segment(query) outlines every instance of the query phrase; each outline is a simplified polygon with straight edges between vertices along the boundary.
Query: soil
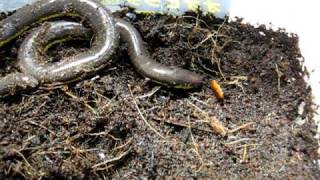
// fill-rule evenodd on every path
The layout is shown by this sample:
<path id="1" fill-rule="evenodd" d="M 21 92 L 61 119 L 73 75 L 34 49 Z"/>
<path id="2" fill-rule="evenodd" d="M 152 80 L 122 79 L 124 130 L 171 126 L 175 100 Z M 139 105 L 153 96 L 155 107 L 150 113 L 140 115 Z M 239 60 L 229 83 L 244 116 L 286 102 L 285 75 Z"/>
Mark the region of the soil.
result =
<path id="1" fill-rule="evenodd" d="M 183 16 L 177 17 L 155 14 L 145 15 L 123 12 L 116 14 L 131 21 L 141 33 L 148 46 L 153 58 L 163 64 L 179 66 L 205 75 L 207 86 L 194 90 L 179 90 L 159 86 L 138 74 L 132 66 L 126 52 L 126 46 L 123 42 L 117 54 L 104 69 L 83 80 L 60 86 L 42 86 L 33 90 L 6 97 L 0 98 L 0 179 L 71 178 L 154 178 L 159 176 L 182 177 L 226 178 L 319 179 L 320 173 L 316 165 L 318 144 L 314 138 L 316 127 L 312 119 L 313 113 L 310 88 L 303 79 L 307 73 L 300 64 L 303 59 L 298 47 L 298 37 L 281 29 L 274 31 L 262 25 L 258 27 L 243 23 L 241 19 L 230 21 L 218 19 L 210 15 L 203 16 L 198 13 L 187 13 Z M 0 72 L 1 76 L 18 70 L 15 66 L 18 48 L 27 33 L 0 49 Z M 87 41 L 75 41 L 52 47 L 48 56 L 52 62 L 60 57 L 86 50 L 89 46 Z M 218 100 L 209 85 L 210 80 L 216 80 L 224 93 L 224 101 Z M 1 19 L 7 16 L 2 14 Z"/>

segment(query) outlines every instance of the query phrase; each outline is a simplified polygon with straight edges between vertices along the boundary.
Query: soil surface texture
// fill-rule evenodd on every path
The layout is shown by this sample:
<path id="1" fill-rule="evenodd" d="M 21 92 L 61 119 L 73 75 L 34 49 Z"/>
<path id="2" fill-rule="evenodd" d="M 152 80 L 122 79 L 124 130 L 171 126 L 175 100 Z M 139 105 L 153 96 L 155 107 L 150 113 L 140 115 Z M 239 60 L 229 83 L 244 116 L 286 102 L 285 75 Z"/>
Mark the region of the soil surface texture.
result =
<path id="1" fill-rule="evenodd" d="M 127 54 L 125 43 L 121 43 L 118 52 L 106 67 L 85 79 L 64 85 L 43 85 L 33 90 L 10 96 L 0 98 L 0 179 L 71 178 L 126 178 L 145 177 L 152 178 L 160 176 L 179 177 L 227 178 L 318 179 L 320 174 L 316 164 L 318 144 L 314 138 L 316 127 L 312 119 L 313 113 L 310 88 L 303 79 L 307 72 L 301 66 L 302 56 L 298 47 L 298 37 L 281 29 L 274 31 L 262 25 L 258 27 L 242 23 L 240 19 L 229 22 L 209 15 L 203 16 L 198 13 L 190 13 L 177 17 L 156 14 L 143 15 L 124 11 L 116 15 L 131 21 L 141 34 L 147 45 L 153 59 L 164 64 L 182 67 L 204 75 L 206 83 L 204 87 L 195 90 L 175 89 L 161 86 L 139 75 L 133 67 Z M 0 76 L 17 71 L 16 63 L 17 51 L 28 31 L 18 38 L 0 49 Z M 90 41 L 71 41 L 51 47 L 47 54 L 49 61 L 58 61 L 61 57 L 72 55 L 90 48 Z M 210 80 L 216 80 L 224 92 L 224 100 L 218 100 L 210 86 Z M 0 19 L 6 18 L 7 14 L 2 14 Z"/>

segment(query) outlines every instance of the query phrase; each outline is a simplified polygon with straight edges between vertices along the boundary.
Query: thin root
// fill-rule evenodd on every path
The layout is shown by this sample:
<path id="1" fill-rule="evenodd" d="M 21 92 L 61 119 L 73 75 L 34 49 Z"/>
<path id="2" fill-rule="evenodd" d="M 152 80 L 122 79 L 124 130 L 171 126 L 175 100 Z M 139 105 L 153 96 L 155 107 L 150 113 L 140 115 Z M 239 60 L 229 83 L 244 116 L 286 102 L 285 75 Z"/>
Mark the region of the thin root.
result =
<path id="1" fill-rule="evenodd" d="M 82 102 L 84 106 L 88 108 L 92 113 L 97 114 L 99 113 L 91 106 L 86 102 L 82 100 L 77 96 L 70 91 L 68 90 L 67 86 L 64 86 L 64 87 L 60 89 L 67 95 L 73 99 L 79 102 Z"/>
<path id="2" fill-rule="evenodd" d="M 165 139 L 165 137 L 158 132 L 146 119 L 143 115 L 140 109 L 139 108 L 138 103 L 137 105 L 136 99 L 133 94 L 131 88 L 130 84 L 129 86 L 128 84 L 129 91 L 132 97 L 133 101 L 133 102 L 141 118 L 149 128 L 162 138 Z"/>
<path id="3" fill-rule="evenodd" d="M 118 156 L 111 159 L 106 160 L 100 163 L 96 164 L 92 166 L 92 169 L 94 169 L 107 164 L 110 163 L 112 163 L 120 160 L 127 155 L 128 155 L 131 150 L 131 148 L 129 148 L 129 149 Z"/>
<path id="4" fill-rule="evenodd" d="M 249 126 L 255 123 L 251 122 L 242 125 L 231 130 L 224 126 L 222 122 L 218 120 L 215 116 L 211 117 L 209 116 L 207 112 L 204 111 L 200 108 L 191 102 L 189 101 L 187 101 L 189 105 L 193 106 L 196 110 L 200 112 L 205 118 L 205 120 L 204 122 L 208 123 L 208 124 L 212 129 L 214 132 L 223 136 L 234 133 L 240 130 L 246 129 Z"/>

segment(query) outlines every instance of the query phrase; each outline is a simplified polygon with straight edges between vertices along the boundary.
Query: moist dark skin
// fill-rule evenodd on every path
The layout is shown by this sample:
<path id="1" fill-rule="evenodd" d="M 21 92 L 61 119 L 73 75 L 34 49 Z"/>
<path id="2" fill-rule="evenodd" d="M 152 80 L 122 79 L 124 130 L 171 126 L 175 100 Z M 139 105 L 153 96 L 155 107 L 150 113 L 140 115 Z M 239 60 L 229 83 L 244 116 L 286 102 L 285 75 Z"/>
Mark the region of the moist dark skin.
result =
<path id="1" fill-rule="evenodd" d="M 33 76 L 32 80 L 24 82 L 26 88 L 33 87 L 37 84 L 43 83 L 64 82 L 85 77 L 89 74 L 103 68 L 111 57 L 115 52 L 119 41 L 119 32 L 121 35 L 121 39 L 128 43 L 130 57 L 134 66 L 141 75 L 161 84 L 178 88 L 191 88 L 200 86 L 203 78 L 199 75 L 190 71 L 175 67 L 171 67 L 163 65 L 152 60 L 144 45 L 143 41 L 137 30 L 127 22 L 120 19 L 114 19 L 109 11 L 103 5 L 96 1 L 92 0 L 42 0 L 30 5 L 19 9 L 16 13 L 0 22 L 0 47 L 4 44 L 10 41 L 27 29 L 29 24 L 36 22 L 43 21 L 54 17 L 75 15 L 86 18 L 95 36 L 95 40 L 91 48 L 87 51 L 71 57 L 67 57 L 58 62 L 49 64 L 39 64 L 38 62 L 43 58 L 37 50 L 49 44 L 51 40 L 73 36 L 86 36 L 85 29 L 79 25 L 70 26 L 56 25 L 52 23 L 42 26 L 28 36 L 20 48 L 18 54 L 19 66 L 24 76 Z M 0 94 L 8 94 L 7 89 L 15 90 L 20 88 L 12 88 L 14 84 L 18 85 L 18 82 L 8 82 L 15 79 L 11 74 L 0 80 L 0 86 L 7 90 L 0 90 Z M 34 83 L 35 78 L 40 82 Z"/>
<path id="2" fill-rule="evenodd" d="M 175 87 L 178 86 L 190 87 L 199 86 L 202 82 L 198 75 L 185 69 L 163 65 L 151 59 L 149 54 L 138 31 L 129 23 L 118 18 L 116 20 L 116 26 L 120 33 L 122 41 L 123 41 L 128 43 L 128 52 L 133 65 L 141 75 L 142 75 L 158 82 L 163 82 L 167 85 Z M 41 59 L 45 59 L 38 49 L 43 49 L 47 44 L 57 39 L 70 38 L 72 39 L 77 38 L 89 38 L 89 30 L 85 28 L 79 23 L 60 21 L 58 22 L 48 23 L 44 26 L 37 29 L 26 38 L 19 51 L 19 65 L 21 69 L 26 72 L 30 72 L 33 76 L 42 78 L 46 82 L 52 81 L 52 72 L 56 71 L 57 67 L 53 65 L 42 65 L 37 63 Z M 63 61 L 58 64 L 63 67 Z"/>
<path id="3" fill-rule="evenodd" d="M 23 73 L 30 74 L 41 83 L 52 82 L 63 82 L 78 78 L 85 77 L 89 73 L 95 71 L 96 69 L 103 68 L 114 53 L 118 45 L 119 39 L 119 34 L 114 25 L 115 23 L 109 10 L 108 10 L 101 4 L 93 0 L 40 0 L 29 6 L 26 6 L 18 10 L 17 12 L 0 22 L 0 42 L 5 43 L 30 24 L 47 19 L 58 16 L 77 15 L 85 18 L 96 37 L 90 49 L 84 53 L 80 53 L 74 56 L 63 59 L 59 62 L 47 65 L 40 69 L 37 69 L 38 74 L 25 68 L 20 69 Z M 20 67 L 30 67 L 30 64 L 21 64 L 24 62 L 20 62 Z M 19 53 L 19 57 L 27 56 L 28 55 Z M 21 52 L 23 47 L 32 48 L 27 46 L 23 46 L 18 50 Z M 64 31 L 56 31 L 56 33 L 62 32 Z"/>
<path id="4" fill-rule="evenodd" d="M 138 31 L 129 23 L 121 19 L 116 18 L 116 25 L 119 30 L 120 34 L 121 40 L 128 43 L 128 51 L 131 61 L 135 68 L 141 75 L 161 84 L 177 88 L 182 88 L 186 89 L 198 87 L 202 85 L 203 81 L 201 76 L 191 71 L 180 68 L 173 66 L 168 66 L 161 64 L 157 62 L 152 59 L 149 53 L 144 45 L 144 42 L 141 37 Z"/>
<path id="5" fill-rule="evenodd" d="M 25 38 L 18 51 L 18 66 L 23 72 L 28 73 L 43 83 L 63 82 L 84 77 L 98 69 L 102 68 L 108 59 L 103 59 L 100 54 L 95 53 L 87 54 L 82 58 L 77 59 L 73 56 L 64 58 L 60 61 L 55 63 L 45 64 L 38 62 L 45 62 L 45 57 L 43 53 L 48 47 L 56 42 L 65 41 L 65 40 L 82 38 L 89 39 L 92 34 L 89 29 L 84 28 L 81 24 L 75 22 L 61 21 L 56 22 L 48 22 L 36 29 Z M 91 53 L 90 51 L 85 53 Z"/>

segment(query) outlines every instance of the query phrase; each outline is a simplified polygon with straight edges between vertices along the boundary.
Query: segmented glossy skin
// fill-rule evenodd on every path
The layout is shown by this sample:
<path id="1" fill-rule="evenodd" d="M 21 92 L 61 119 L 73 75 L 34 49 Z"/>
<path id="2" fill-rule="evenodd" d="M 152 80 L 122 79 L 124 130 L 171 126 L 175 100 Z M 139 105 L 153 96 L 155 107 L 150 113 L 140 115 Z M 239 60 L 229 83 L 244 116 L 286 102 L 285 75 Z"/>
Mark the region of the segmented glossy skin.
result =
<path id="1" fill-rule="evenodd" d="M 138 31 L 129 23 L 125 21 L 120 19 L 116 19 L 116 25 L 120 32 L 121 40 L 128 43 L 128 52 L 132 63 L 136 69 L 141 75 L 161 84 L 177 88 L 193 88 L 201 86 L 203 82 L 202 77 L 194 72 L 177 67 L 173 66 L 167 66 L 159 63 L 153 60 L 150 55 L 146 48 L 142 39 Z"/>
<path id="2" fill-rule="evenodd" d="M 163 65 L 151 59 L 149 54 L 144 46 L 144 42 L 136 29 L 129 23 L 120 19 L 114 19 L 108 9 L 98 2 L 94 0 L 40 0 L 33 4 L 22 8 L 12 15 L 0 22 L 0 47 L 13 39 L 26 30 L 30 24 L 41 21 L 60 16 L 78 16 L 84 18 L 91 28 L 91 31 L 85 28 L 80 23 L 62 21 L 46 23 L 32 32 L 24 41 L 21 46 L 18 53 L 18 64 L 22 73 L 19 73 L 16 79 L 12 73 L 0 80 L 0 94 L 12 94 L 17 90 L 31 88 L 35 87 L 39 84 L 43 83 L 64 82 L 71 80 L 82 78 L 104 67 L 115 52 L 119 42 L 119 34 L 121 34 L 121 39 L 128 43 L 129 55 L 134 66 L 140 74 L 158 83 L 179 88 L 189 88 L 198 86 L 202 84 L 202 77 L 199 75 L 190 71 L 175 67 L 171 67 Z M 45 63 L 44 58 L 40 51 L 44 51 L 50 42 L 61 39 L 88 38 L 92 31 L 95 36 L 92 46 L 88 51 L 80 53 L 74 56 L 67 57 L 58 62 L 52 63 Z M 28 78 L 17 78 L 19 77 L 30 77 Z M 18 85 L 23 83 L 23 87 Z"/>
<path id="3" fill-rule="evenodd" d="M 58 62 L 47 64 L 49 63 L 44 63 L 46 58 L 43 53 L 47 45 L 56 40 L 67 39 L 86 38 L 86 39 L 90 38 L 90 31 L 82 26 L 81 24 L 73 22 L 59 21 L 57 22 L 47 23 L 36 29 L 25 38 L 19 49 L 18 56 L 18 66 L 22 71 L 30 74 L 42 83 L 62 82 L 72 80 L 72 79 L 84 77 L 100 68 L 103 68 L 107 62 L 110 55 L 106 57 L 103 49 L 98 52 L 90 51 L 90 50 L 75 56 L 67 57 Z"/>

